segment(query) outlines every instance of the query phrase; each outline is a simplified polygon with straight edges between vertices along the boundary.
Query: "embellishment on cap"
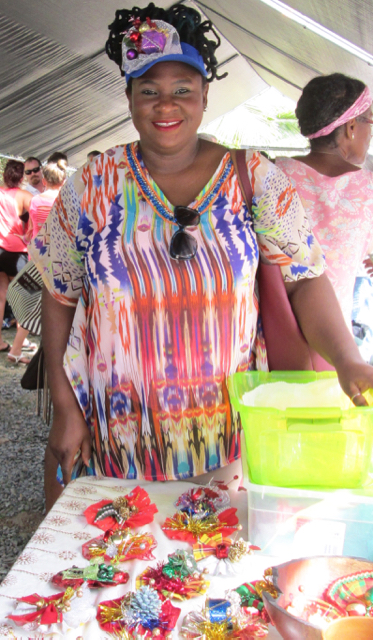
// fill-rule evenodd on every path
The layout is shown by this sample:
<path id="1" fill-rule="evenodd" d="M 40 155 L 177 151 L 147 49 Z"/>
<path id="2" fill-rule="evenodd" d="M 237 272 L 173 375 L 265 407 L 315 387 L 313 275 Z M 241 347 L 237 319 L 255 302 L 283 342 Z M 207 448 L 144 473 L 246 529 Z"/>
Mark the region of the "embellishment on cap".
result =
<path id="1" fill-rule="evenodd" d="M 133 26 L 124 35 L 122 45 L 122 68 L 128 76 L 145 66 L 167 55 L 176 54 L 183 54 L 180 42 L 179 34 L 173 26 L 163 21 L 159 20 L 151 21 L 148 17 L 144 23 L 138 18 L 133 20 Z"/>

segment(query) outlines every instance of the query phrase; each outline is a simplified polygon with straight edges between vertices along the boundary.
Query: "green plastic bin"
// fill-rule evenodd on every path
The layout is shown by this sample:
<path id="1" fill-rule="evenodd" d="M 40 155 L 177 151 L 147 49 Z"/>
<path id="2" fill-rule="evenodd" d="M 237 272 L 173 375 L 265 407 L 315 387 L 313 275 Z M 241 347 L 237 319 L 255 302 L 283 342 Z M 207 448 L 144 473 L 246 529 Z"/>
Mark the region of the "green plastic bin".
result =
<path id="1" fill-rule="evenodd" d="M 244 394 L 260 385 L 281 381 L 303 384 L 321 379 L 337 377 L 334 372 L 245 372 L 235 374 L 229 378 L 228 385 L 232 405 L 240 414 L 246 445 L 247 463 L 250 470 L 251 481 L 257 484 L 284 487 L 360 488 L 367 481 L 371 458 L 373 435 L 373 407 L 356 407 L 346 410 L 335 408 L 289 408 L 284 411 L 265 407 L 247 407 L 241 401 Z M 248 475 L 246 467 L 243 474 Z"/>

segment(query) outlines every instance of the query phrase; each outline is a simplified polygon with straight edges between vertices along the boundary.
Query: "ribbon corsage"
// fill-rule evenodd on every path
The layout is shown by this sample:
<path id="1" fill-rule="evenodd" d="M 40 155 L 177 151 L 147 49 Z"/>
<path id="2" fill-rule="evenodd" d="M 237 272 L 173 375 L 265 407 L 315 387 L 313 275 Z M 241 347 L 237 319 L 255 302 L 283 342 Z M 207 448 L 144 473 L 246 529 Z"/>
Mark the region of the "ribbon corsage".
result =
<path id="1" fill-rule="evenodd" d="M 140 527 L 152 522 L 155 514 L 158 510 L 155 504 L 151 502 L 148 493 L 143 489 L 138 486 L 127 495 L 119 497 L 112 501 L 108 500 L 103 500 L 90 506 L 85 510 L 84 514 L 88 523 L 95 525 L 104 531 L 111 529 Z"/>
<path id="2" fill-rule="evenodd" d="M 76 588 L 69 587 L 64 591 L 51 596 L 45 597 L 35 594 L 17 599 L 16 613 L 7 617 L 14 621 L 17 626 L 21 626 L 28 630 L 32 631 L 38 629 L 43 632 L 54 633 L 66 633 L 67 629 L 72 628 L 77 628 L 80 624 L 84 624 L 94 618 L 96 612 L 93 606 L 93 594 L 87 589 L 87 585 L 84 584 Z"/>
<path id="3" fill-rule="evenodd" d="M 198 564 L 202 569 L 207 569 L 211 575 L 234 575 L 242 572 L 242 566 L 241 561 L 249 555 L 255 550 L 259 550 L 259 547 L 252 545 L 241 538 L 235 541 L 224 537 L 221 532 L 211 536 L 204 533 L 193 546 L 194 557 Z"/>
<path id="4" fill-rule="evenodd" d="M 69 569 L 60 572 L 53 576 L 51 582 L 58 587 L 78 587 L 86 583 L 89 588 L 96 588 L 114 586 L 127 583 L 129 579 L 129 574 L 121 571 L 110 565 L 103 563 L 98 563 L 92 560 L 87 567 L 82 568 L 74 566 Z"/>

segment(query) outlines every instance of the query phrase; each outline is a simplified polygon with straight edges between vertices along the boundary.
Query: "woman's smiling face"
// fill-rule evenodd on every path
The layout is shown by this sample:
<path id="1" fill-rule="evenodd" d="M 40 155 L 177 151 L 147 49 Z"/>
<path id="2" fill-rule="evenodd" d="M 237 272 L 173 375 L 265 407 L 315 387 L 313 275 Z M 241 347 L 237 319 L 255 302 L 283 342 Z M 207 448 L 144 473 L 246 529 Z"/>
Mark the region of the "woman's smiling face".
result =
<path id="1" fill-rule="evenodd" d="M 134 125 L 139 133 L 142 146 L 146 146 L 160 153 L 170 153 L 179 151 L 191 138 L 195 137 L 203 116 L 203 111 L 207 103 L 208 86 L 204 81 L 200 73 L 190 66 L 180 62 L 159 62 L 152 67 L 141 77 L 132 79 L 131 88 L 126 92 Z"/>

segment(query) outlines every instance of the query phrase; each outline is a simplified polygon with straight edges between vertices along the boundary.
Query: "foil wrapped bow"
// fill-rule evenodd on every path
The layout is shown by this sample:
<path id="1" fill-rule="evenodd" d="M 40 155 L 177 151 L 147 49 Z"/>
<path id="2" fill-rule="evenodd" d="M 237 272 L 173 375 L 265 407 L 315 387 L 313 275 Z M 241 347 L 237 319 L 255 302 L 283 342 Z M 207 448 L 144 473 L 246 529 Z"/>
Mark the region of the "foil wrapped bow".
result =
<path id="1" fill-rule="evenodd" d="M 270 568 L 265 570 L 263 579 L 245 583 L 236 588 L 235 592 L 239 595 L 242 607 L 246 609 L 256 609 L 261 617 L 265 622 L 269 622 L 269 618 L 265 608 L 262 596 L 263 591 L 267 591 L 275 600 L 279 595 L 277 590 L 272 581 L 272 568 Z"/>
<path id="2" fill-rule="evenodd" d="M 194 611 L 190 613 L 184 618 L 180 634 L 182 638 L 200 640 L 219 640 L 222 638 L 245 638 L 248 640 L 252 638 L 264 637 L 268 632 L 267 626 L 261 621 L 253 620 L 252 616 L 243 610 L 240 606 L 240 599 L 237 593 L 231 592 L 227 592 L 226 598 L 218 599 L 207 598 L 205 608 L 201 611 Z"/>
<path id="3" fill-rule="evenodd" d="M 218 514 L 215 514 L 202 519 L 186 513 L 177 513 L 171 518 L 167 518 L 162 526 L 162 529 L 167 537 L 188 542 L 191 544 L 195 543 L 202 535 L 212 536 L 217 533 L 221 532 L 224 536 L 228 536 L 234 532 L 243 528 L 238 523 L 238 519 L 236 515 L 237 509 L 229 508 Z"/>
<path id="4" fill-rule="evenodd" d="M 137 588 L 146 585 L 151 586 L 164 596 L 169 598 L 182 600 L 196 597 L 205 593 L 209 585 L 202 574 L 198 571 L 196 563 L 193 556 L 182 550 L 179 550 L 168 556 L 168 562 L 159 563 L 157 567 L 150 567 L 137 578 L 136 583 Z"/>
<path id="5" fill-rule="evenodd" d="M 166 600 L 150 587 L 146 586 L 134 592 L 126 594 L 124 597 L 109 601 L 101 602 L 98 606 L 97 619 L 100 626 L 104 631 L 120 637 L 136 638 L 140 636 L 149 637 L 150 634 L 162 639 L 170 638 L 180 613 L 180 609 L 173 607 L 170 601 Z"/>
<path id="6" fill-rule="evenodd" d="M 89 541 L 83 544 L 82 549 L 83 556 L 88 559 L 103 557 L 105 561 L 113 563 L 123 562 L 131 559 L 150 560 L 154 560 L 155 558 L 152 552 L 156 547 L 157 543 L 153 535 L 149 533 L 134 533 L 129 529 L 121 529 L 115 530 L 110 529 L 103 535 Z"/>
<path id="7" fill-rule="evenodd" d="M 193 488 L 181 495 L 176 502 L 175 505 L 178 510 L 196 518 L 205 518 L 229 507 L 230 505 L 230 500 L 228 492 L 224 491 L 217 487 L 206 486 L 202 487 Z"/>

